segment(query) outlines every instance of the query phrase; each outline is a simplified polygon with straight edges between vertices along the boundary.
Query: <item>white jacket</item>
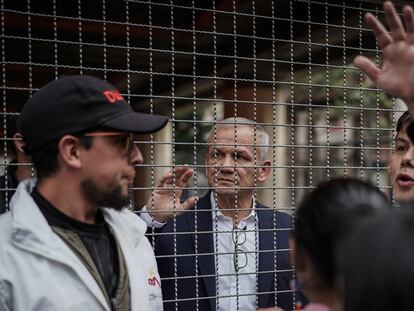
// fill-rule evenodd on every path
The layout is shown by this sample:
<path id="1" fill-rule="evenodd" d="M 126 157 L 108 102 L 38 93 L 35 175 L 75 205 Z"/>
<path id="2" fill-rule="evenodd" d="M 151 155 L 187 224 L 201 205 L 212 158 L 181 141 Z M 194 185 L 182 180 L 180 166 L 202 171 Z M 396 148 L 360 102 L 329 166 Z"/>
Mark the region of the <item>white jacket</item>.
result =
<path id="1" fill-rule="evenodd" d="M 0 310 L 20 310 L 24 311 L 45 310 L 74 310 L 79 311 L 110 310 L 102 291 L 88 270 L 63 240 L 54 233 L 32 198 L 30 193 L 36 181 L 31 179 L 20 184 L 11 202 L 11 211 L 0 216 Z M 126 209 L 119 211 L 103 208 L 104 216 L 117 239 L 123 252 L 130 284 L 131 310 L 163 310 L 159 275 L 153 250 L 145 235 L 147 225 L 138 217 Z"/>

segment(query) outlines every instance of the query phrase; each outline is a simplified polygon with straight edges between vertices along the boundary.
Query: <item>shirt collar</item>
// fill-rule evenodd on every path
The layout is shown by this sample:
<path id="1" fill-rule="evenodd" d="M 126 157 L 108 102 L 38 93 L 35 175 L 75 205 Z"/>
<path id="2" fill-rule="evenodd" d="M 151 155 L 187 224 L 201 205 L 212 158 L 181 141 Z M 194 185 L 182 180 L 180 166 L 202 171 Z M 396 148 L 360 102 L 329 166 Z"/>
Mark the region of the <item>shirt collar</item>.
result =
<path id="1" fill-rule="evenodd" d="M 216 201 L 214 195 L 214 191 L 211 191 L 210 197 L 211 207 L 213 212 L 212 215 L 213 220 L 214 222 L 215 218 L 217 214 L 217 219 L 223 219 L 226 217 L 218 207 L 217 208 Z M 249 215 L 242 219 L 242 221 L 247 221 L 249 220 L 254 221 L 256 218 L 256 208 L 255 210 L 256 205 L 256 201 L 254 195 L 252 198 L 252 208 Z"/>

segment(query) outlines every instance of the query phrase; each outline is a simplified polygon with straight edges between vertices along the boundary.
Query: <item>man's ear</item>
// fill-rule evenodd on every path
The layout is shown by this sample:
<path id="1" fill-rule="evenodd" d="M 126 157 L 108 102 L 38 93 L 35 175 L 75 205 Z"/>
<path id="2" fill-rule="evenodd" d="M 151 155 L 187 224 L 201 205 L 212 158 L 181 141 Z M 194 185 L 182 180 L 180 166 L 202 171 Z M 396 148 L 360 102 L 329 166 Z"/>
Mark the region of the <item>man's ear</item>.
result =
<path id="1" fill-rule="evenodd" d="M 13 137 L 14 141 L 14 145 L 17 153 L 20 153 L 25 154 L 24 150 L 25 142 L 24 142 L 21 134 L 19 133 L 15 133 Z"/>
<path id="2" fill-rule="evenodd" d="M 73 169 L 79 169 L 82 165 L 80 158 L 80 151 L 81 145 L 78 137 L 70 135 L 64 135 L 59 141 L 58 146 L 59 156 L 63 162 L 65 164 L 69 167 Z"/>
<path id="3" fill-rule="evenodd" d="M 262 167 L 259 167 L 257 177 L 257 181 L 259 182 L 263 182 L 267 179 L 271 172 L 271 162 L 270 160 L 266 160 L 260 163 L 260 165 Z"/>

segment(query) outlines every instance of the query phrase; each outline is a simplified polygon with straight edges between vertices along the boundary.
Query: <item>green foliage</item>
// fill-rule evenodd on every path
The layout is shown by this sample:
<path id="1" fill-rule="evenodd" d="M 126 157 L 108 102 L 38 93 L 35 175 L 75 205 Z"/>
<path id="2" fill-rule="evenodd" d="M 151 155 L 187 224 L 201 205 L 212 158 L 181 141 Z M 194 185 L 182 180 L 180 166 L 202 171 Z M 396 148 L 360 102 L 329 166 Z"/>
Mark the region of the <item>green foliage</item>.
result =
<path id="1" fill-rule="evenodd" d="M 393 105 L 393 100 L 386 94 L 378 89 L 356 69 L 353 68 L 349 65 L 344 67 L 332 67 L 327 70 L 320 70 L 312 72 L 312 76 L 302 76 L 298 81 L 300 85 L 295 86 L 295 102 L 304 104 L 300 106 L 305 109 L 310 108 L 305 103 L 309 103 L 313 106 L 318 107 L 327 105 L 330 109 L 330 114 L 332 118 L 339 118 L 343 117 L 344 110 L 347 109 L 347 116 L 357 118 L 361 112 L 360 108 L 366 109 L 364 113 L 370 109 L 379 109 L 380 113 L 379 122 L 381 127 L 387 128 L 392 126 L 392 112 L 387 110 L 384 114 L 384 110 L 392 109 Z"/>

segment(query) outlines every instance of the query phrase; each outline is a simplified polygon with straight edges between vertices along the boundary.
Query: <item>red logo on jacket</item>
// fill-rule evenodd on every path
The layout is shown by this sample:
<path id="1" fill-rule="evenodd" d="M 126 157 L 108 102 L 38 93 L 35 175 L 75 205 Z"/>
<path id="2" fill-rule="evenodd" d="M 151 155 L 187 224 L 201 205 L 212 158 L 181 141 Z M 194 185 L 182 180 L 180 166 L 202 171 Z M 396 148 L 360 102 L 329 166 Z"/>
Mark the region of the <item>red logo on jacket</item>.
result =
<path id="1" fill-rule="evenodd" d="M 156 271 L 154 267 L 150 267 L 150 269 L 148 271 L 148 276 L 149 276 L 148 280 L 148 284 L 151 286 L 157 286 L 157 284 L 160 288 L 161 286 L 159 279 L 156 276 Z"/>
<path id="2" fill-rule="evenodd" d="M 148 278 L 148 283 L 150 286 L 154 286 L 159 285 L 157 286 L 161 287 L 161 285 L 158 279 L 155 276 L 151 278 Z"/>
<path id="3" fill-rule="evenodd" d="M 123 96 L 118 92 L 120 91 L 114 90 L 106 90 L 108 91 L 104 91 L 103 94 L 107 99 L 112 104 L 118 101 L 124 100 Z"/>

